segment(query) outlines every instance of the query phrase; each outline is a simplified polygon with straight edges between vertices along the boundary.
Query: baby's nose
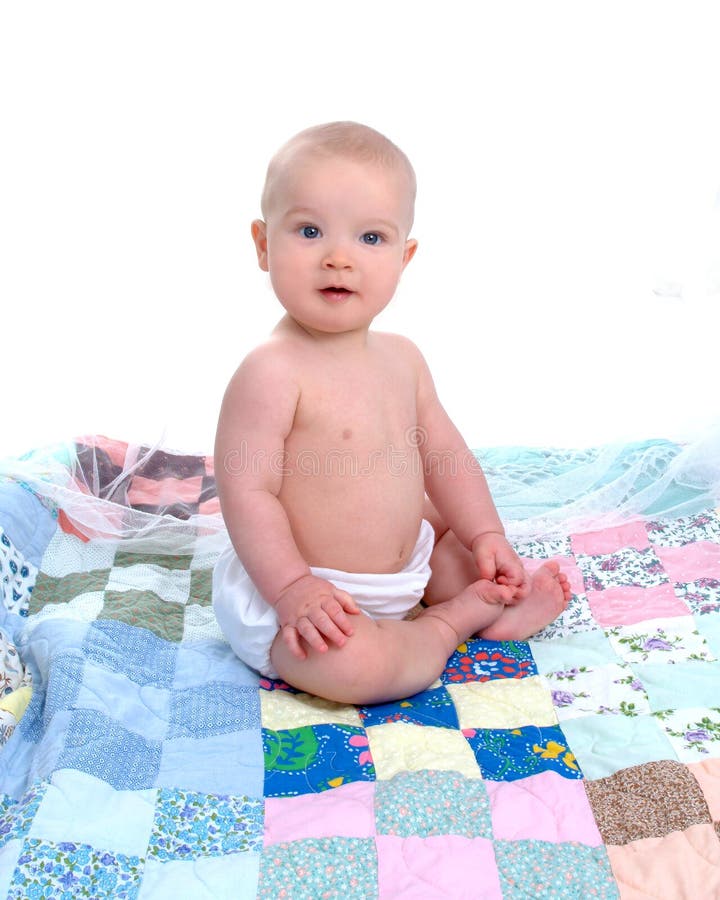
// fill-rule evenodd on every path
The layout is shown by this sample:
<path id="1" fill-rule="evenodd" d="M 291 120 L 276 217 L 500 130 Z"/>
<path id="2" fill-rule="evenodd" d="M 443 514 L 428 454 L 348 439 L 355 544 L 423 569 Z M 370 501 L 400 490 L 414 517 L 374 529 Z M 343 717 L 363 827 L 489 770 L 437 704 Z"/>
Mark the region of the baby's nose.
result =
<path id="1" fill-rule="evenodd" d="M 328 251 L 323 260 L 323 267 L 326 269 L 345 269 L 352 268 L 352 259 L 351 255 L 343 245 L 336 245 Z"/>

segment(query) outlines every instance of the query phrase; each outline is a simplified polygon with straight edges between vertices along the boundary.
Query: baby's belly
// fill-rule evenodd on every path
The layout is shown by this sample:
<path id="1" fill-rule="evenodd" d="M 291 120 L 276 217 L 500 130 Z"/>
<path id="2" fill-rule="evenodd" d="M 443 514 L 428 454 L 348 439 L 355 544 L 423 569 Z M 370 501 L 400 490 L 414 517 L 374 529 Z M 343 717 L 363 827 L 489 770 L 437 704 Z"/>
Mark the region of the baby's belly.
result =
<path id="1" fill-rule="evenodd" d="M 309 565 L 337 569 L 350 572 L 397 572 L 405 567 L 415 547 L 422 518 L 425 494 L 422 474 L 415 472 L 393 473 L 386 471 L 369 476 L 357 473 L 326 477 L 294 475 L 285 479 L 279 497 L 288 515 L 294 536 L 303 557 Z"/>

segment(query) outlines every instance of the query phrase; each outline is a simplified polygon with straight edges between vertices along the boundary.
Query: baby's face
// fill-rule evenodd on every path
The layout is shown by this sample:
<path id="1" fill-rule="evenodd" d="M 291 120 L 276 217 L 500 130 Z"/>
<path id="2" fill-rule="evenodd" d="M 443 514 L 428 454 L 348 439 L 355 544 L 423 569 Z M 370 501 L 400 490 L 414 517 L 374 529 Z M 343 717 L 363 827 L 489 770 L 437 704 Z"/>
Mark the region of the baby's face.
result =
<path id="1" fill-rule="evenodd" d="M 267 222 L 252 223 L 260 267 L 269 272 L 275 293 L 291 317 L 308 330 L 324 333 L 338 333 L 365 329 L 392 298 L 403 270 L 415 252 L 416 242 L 407 238 L 411 213 L 410 188 L 403 173 L 378 164 L 362 163 L 339 157 L 297 160 L 277 177 L 271 192 L 266 212 Z"/>

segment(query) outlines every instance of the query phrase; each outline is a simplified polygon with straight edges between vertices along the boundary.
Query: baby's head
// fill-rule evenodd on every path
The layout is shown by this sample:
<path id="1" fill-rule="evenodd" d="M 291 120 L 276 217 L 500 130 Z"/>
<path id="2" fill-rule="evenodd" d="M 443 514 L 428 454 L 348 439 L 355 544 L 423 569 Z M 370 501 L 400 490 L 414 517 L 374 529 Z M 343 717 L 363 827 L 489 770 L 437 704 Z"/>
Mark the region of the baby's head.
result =
<path id="1" fill-rule="evenodd" d="M 268 167 L 261 203 L 263 218 L 267 221 L 272 212 L 274 202 L 282 192 L 285 180 L 297 168 L 309 162 L 338 158 L 372 166 L 377 166 L 395 173 L 403 185 L 406 202 L 406 237 L 409 232 L 414 218 L 414 207 L 416 191 L 416 180 L 413 168 L 405 153 L 384 135 L 368 126 L 350 121 L 339 121 L 311 127 L 294 136 L 272 158 Z"/>

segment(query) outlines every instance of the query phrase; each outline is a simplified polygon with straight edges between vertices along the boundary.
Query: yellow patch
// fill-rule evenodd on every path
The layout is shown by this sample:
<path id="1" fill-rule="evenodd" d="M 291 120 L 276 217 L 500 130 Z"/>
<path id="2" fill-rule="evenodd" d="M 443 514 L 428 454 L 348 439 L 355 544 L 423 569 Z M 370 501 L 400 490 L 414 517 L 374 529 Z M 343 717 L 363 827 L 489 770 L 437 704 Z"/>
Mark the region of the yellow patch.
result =
<path id="1" fill-rule="evenodd" d="M 344 781 L 344 777 L 341 776 L 336 778 L 328 780 L 328 785 L 333 788 L 338 787 L 342 785 Z"/>
<path id="2" fill-rule="evenodd" d="M 557 759 L 563 751 L 567 751 L 567 747 L 552 740 L 550 740 L 545 747 L 535 744 L 533 747 L 533 751 L 541 756 L 541 758 L 546 758 Z"/>

